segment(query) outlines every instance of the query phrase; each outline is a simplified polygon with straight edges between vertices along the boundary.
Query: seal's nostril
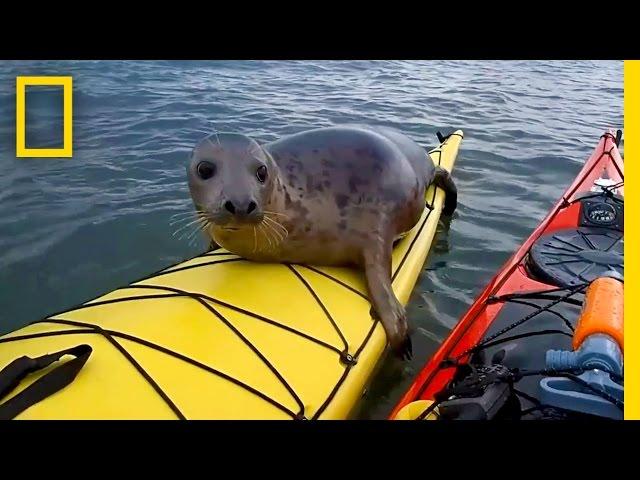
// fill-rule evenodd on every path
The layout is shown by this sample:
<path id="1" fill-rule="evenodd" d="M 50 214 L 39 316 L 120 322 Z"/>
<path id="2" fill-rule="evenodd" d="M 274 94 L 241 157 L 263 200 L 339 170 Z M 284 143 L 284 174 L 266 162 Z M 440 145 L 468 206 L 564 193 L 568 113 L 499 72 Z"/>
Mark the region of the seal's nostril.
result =
<path id="1" fill-rule="evenodd" d="M 247 214 L 249 214 L 257 208 L 257 206 L 255 202 L 253 201 L 251 201 L 248 206 L 247 209 Z"/>
<path id="2" fill-rule="evenodd" d="M 235 208 L 232 202 L 230 201 L 226 201 L 224 204 L 224 208 L 228 211 L 233 214 L 235 214 Z"/>

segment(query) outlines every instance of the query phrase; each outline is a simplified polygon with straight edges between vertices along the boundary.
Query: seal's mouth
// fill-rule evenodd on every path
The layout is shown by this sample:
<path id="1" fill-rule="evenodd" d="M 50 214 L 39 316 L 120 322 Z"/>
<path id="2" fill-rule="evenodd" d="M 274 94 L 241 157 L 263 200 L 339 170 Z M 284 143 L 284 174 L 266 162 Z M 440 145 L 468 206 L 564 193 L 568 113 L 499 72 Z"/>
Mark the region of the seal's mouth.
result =
<path id="1" fill-rule="evenodd" d="M 259 221 L 239 221 L 236 219 L 223 218 L 225 219 L 218 219 L 218 221 L 211 222 L 216 228 L 222 231 L 227 232 L 237 232 L 252 228 L 260 223 Z"/>
<path id="2" fill-rule="evenodd" d="M 256 214 L 258 215 L 244 216 L 216 215 L 211 217 L 211 223 L 222 230 L 229 231 L 236 231 L 254 227 L 258 225 L 263 221 L 263 214 Z"/>

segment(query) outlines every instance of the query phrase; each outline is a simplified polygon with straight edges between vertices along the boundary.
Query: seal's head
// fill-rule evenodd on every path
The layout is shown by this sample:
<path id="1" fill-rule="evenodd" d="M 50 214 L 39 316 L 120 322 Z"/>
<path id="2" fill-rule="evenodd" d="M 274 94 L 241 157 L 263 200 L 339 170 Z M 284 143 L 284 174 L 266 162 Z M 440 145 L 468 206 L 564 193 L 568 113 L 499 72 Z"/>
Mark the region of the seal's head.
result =
<path id="1" fill-rule="evenodd" d="M 264 211 L 274 187 L 274 181 L 277 175 L 275 163 L 268 153 L 255 141 L 245 135 L 220 133 L 211 135 L 200 141 L 194 149 L 187 169 L 190 192 L 196 208 L 214 225 L 227 230 L 234 230 L 244 226 L 254 226 L 263 221 Z"/>

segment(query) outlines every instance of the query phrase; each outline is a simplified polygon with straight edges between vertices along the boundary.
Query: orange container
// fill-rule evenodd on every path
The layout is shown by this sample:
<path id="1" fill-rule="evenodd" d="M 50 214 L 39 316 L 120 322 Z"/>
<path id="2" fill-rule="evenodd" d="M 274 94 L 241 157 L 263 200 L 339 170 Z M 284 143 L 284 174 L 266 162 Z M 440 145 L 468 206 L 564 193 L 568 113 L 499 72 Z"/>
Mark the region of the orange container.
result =
<path id="1" fill-rule="evenodd" d="M 615 279 L 607 277 L 602 277 L 593 281 L 587 290 L 581 314 L 573 339 L 573 350 L 577 350 L 585 339 L 591 335 L 599 333 L 609 335 L 617 342 L 622 352 L 624 351 L 623 345 L 624 297 L 624 287 L 623 283 Z"/>

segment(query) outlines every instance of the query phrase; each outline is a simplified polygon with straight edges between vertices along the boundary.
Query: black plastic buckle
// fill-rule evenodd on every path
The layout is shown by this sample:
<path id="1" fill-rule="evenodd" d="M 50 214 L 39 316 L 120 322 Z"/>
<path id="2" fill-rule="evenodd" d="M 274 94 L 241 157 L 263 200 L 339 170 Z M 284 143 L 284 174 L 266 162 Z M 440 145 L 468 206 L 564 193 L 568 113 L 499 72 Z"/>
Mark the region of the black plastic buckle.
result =
<path id="1" fill-rule="evenodd" d="M 353 365 L 357 364 L 357 359 L 350 354 L 346 351 L 342 351 L 340 355 L 340 361 L 346 365 Z"/>

